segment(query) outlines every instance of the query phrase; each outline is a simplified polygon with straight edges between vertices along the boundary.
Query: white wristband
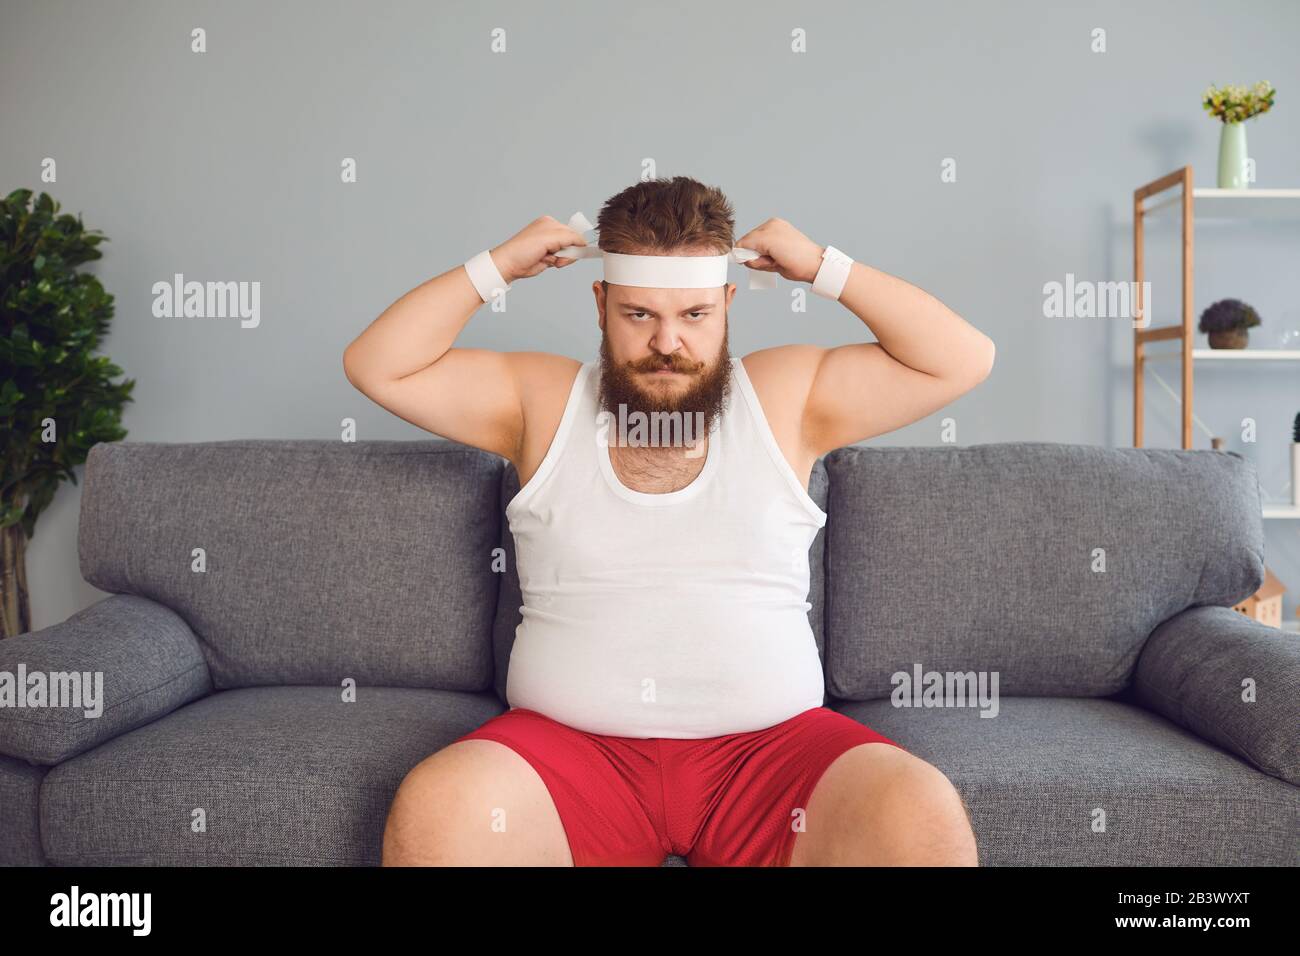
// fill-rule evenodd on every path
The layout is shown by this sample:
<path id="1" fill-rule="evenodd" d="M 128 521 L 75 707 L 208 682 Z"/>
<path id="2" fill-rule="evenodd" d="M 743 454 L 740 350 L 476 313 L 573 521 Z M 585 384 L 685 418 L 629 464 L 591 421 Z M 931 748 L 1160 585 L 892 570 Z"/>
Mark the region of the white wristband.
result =
<path id="1" fill-rule="evenodd" d="M 484 250 L 467 261 L 464 265 L 471 281 L 484 302 L 491 301 L 497 289 L 508 290 L 511 286 L 506 283 L 491 257 L 489 250 Z"/>
<path id="2" fill-rule="evenodd" d="M 814 293 L 833 300 L 838 300 L 849 276 L 854 259 L 832 246 L 828 245 L 822 255 L 822 262 L 812 285 Z"/>

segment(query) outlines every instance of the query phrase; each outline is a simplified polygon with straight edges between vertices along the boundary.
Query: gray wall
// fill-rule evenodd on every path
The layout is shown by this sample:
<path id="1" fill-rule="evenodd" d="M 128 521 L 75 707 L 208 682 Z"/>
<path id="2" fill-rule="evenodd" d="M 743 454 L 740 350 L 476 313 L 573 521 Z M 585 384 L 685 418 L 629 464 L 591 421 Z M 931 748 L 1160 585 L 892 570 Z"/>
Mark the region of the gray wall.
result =
<path id="1" fill-rule="evenodd" d="M 1219 126 L 1198 105 L 1208 83 L 1271 81 L 1280 90 L 1275 111 L 1247 125 L 1259 186 L 1299 186 L 1300 4 L 1278 2 L 990 3 L 354 3 L 4 2 L 0 4 L 0 189 L 43 188 L 111 238 L 97 271 L 118 305 L 106 352 L 139 383 L 125 419 L 130 439 L 175 442 L 262 437 L 337 438 L 342 418 L 356 417 L 361 438 L 416 439 L 425 434 L 370 403 L 346 382 L 339 358 L 348 341 L 404 291 L 506 238 L 538 215 L 596 214 L 603 200 L 640 177 L 643 158 L 654 159 L 659 177 L 683 173 L 723 187 L 734 201 L 741 234 L 772 215 L 933 293 L 997 341 L 999 359 L 990 379 L 949 408 L 870 444 L 937 445 L 941 419 L 954 416 L 960 445 L 1023 439 L 1131 446 L 1131 324 L 1125 319 L 1044 319 L 1042 285 L 1070 274 L 1095 281 L 1130 280 L 1133 188 L 1187 163 L 1203 186 L 1214 182 Z M 1196 305 L 1242 296 L 1265 315 L 1251 344 L 1272 345 L 1285 324 L 1297 327 L 1297 218 L 1265 228 L 1206 224 L 1198 231 Z M 1196 378 L 1197 414 L 1234 449 L 1257 460 L 1266 492 L 1289 496 L 1288 421 L 1300 408 L 1300 376 L 1296 367 L 1203 370 Z M 598 335 L 589 287 L 595 266 L 582 263 L 519 284 L 504 316 L 481 309 L 459 344 L 594 357 Z M 731 316 L 734 354 L 795 340 L 826 346 L 874 338 L 844 307 L 812 296 L 807 314 L 791 314 L 784 293 L 749 293 L 742 278 Z M 76 538 L 80 486 L 65 485 L 39 523 L 29 562 L 37 628 L 102 598 L 77 573 Z M 261 282 L 261 326 L 244 330 L 235 319 L 155 319 L 151 286 L 179 271 L 191 279 Z M 1287 617 L 1300 590 L 1300 521 L 1268 521 L 1267 561 L 1289 586 Z M 1170 227 L 1149 237 L 1158 325 L 1177 314 L 1175 234 Z M 1150 379 L 1147 445 L 1177 446 L 1177 408 Z M 1247 415 L 1259 420 L 1259 444 L 1242 445 L 1238 422 Z M 358 160 L 358 183 L 339 182 L 343 157 Z M 208 52 L 189 52 L 193 27 L 207 29 Z M 57 183 L 40 183 L 42 158 L 57 160 Z M 789 52 L 793 28 L 807 30 L 807 53 Z M 939 181 L 944 157 L 957 159 L 957 183 Z M 506 29 L 507 53 L 489 52 L 494 27 Z M 1090 52 L 1090 32 L 1107 30 L 1107 53 Z M 1173 362 L 1160 373 L 1177 385 Z"/>

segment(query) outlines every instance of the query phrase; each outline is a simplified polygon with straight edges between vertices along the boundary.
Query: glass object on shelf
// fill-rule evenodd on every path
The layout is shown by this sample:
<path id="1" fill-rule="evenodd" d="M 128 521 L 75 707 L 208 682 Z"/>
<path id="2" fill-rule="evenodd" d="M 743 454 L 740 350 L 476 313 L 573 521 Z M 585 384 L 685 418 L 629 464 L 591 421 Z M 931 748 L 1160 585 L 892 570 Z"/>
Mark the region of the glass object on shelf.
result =
<path id="1" fill-rule="evenodd" d="M 1300 312 L 1292 311 L 1285 314 L 1279 322 L 1279 329 L 1276 334 L 1277 342 L 1277 348 L 1285 350 L 1300 350 Z"/>

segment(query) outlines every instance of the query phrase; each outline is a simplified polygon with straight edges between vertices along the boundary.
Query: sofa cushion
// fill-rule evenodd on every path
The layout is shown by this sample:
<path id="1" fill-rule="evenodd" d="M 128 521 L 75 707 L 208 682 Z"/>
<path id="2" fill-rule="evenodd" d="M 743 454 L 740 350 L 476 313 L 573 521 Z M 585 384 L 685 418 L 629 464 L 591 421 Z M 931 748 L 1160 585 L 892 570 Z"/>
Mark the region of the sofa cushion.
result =
<path id="1" fill-rule="evenodd" d="M 1133 449 L 1031 442 L 952 447 L 843 448 L 826 456 L 830 482 L 827 533 L 827 679 L 831 697 L 864 700 L 889 696 L 896 671 L 997 672 L 1000 693 L 1008 695 L 1106 696 L 1128 683 L 1142 645 L 1156 626 L 1191 605 L 1231 605 L 1255 592 L 1263 581 L 1263 536 L 1261 503 L 1254 465 L 1234 452 Z"/>
<path id="2" fill-rule="evenodd" d="M 1197 735 L 1247 760 L 1261 771 L 1300 787 L 1300 644 L 1295 635 L 1251 619 L 1232 608 L 1208 606 L 1187 609 L 1157 627 L 1143 648 L 1131 688 L 1135 702 L 1178 723 Z"/>
<path id="3" fill-rule="evenodd" d="M 38 812 L 40 787 L 48 768 L 6 756 L 0 756 L 0 867 L 19 866 L 42 866 L 47 864 L 41 846 Z"/>
<path id="4" fill-rule="evenodd" d="M 1296 834 L 1300 832 L 1300 788 L 1258 772 L 1249 763 L 1202 740 L 1163 717 L 1113 699 L 1002 697 L 992 718 L 971 707 L 898 708 L 885 700 L 831 704 L 833 708 L 877 731 L 944 772 L 967 804 L 982 866 L 1101 865 L 1124 866 L 1295 866 Z"/>
<path id="5" fill-rule="evenodd" d="M 502 577 L 494 627 L 496 691 L 503 704 L 507 702 L 505 691 L 510 657 L 518 626 L 522 621 L 522 598 L 517 569 L 514 543 L 504 509 L 519 490 L 518 475 L 512 463 L 506 462 L 502 476 L 500 508 L 502 537 L 500 543 L 505 553 L 505 572 Z M 826 531 L 825 526 L 818 531 L 810 548 L 809 618 L 819 654 L 825 664 L 824 637 L 824 562 Z M 808 492 L 813 501 L 825 510 L 827 506 L 828 479 L 823 459 L 818 459 L 811 470 Z"/>
<path id="6" fill-rule="evenodd" d="M 137 595 L 123 594 L 107 597 L 50 627 L 0 641 L 0 676 L 26 674 L 28 687 L 15 687 L 20 696 L 29 693 L 33 676 L 42 675 L 46 690 L 43 707 L 0 706 L 0 753 L 36 764 L 56 764 L 131 729 L 150 722 L 213 690 L 199 644 L 186 622 L 170 608 Z"/>
<path id="7" fill-rule="evenodd" d="M 416 764 L 503 710 L 492 693 L 473 694 L 404 688 L 361 688 L 354 703 L 344 702 L 337 687 L 248 687 L 216 693 L 49 770 L 41 793 L 40 825 L 47 858 L 55 865 L 379 865 L 386 815 L 402 779 Z M 190 823 L 195 809 L 202 808 L 207 832 L 194 832 Z"/>
<path id="8" fill-rule="evenodd" d="M 143 595 L 176 610 L 197 634 L 217 689 L 270 684 L 338 685 L 348 677 L 360 684 L 479 691 L 492 687 L 491 624 L 496 606 L 498 578 L 491 570 L 492 550 L 499 538 L 500 457 L 441 440 L 368 442 L 251 440 L 180 444 L 116 442 L 92 446 L 82 495 L 79 545 L 82 575 L 102 590 Z M 194 551 L 202 548 L 207 570 L 193 571 Z"/>

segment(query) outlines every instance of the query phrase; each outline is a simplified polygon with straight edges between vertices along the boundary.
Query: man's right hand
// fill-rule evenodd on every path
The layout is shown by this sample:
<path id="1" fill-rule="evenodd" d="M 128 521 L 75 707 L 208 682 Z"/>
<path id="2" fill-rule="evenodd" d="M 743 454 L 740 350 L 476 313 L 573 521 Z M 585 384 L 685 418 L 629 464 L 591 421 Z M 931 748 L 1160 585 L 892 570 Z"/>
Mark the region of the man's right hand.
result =
<path id="1" fill-rule="evenodd" d="M 577 260 L 554 256 L 555 251 L 568 246 L 586 246 L 587 242 L 581 234 L 547 214 L 537 219 L 503 243 L 490 250 L 491 257 L 507 283 L 513 283 L 516 279 L 536 276 L 549 267 L 562 268 Z"/>

